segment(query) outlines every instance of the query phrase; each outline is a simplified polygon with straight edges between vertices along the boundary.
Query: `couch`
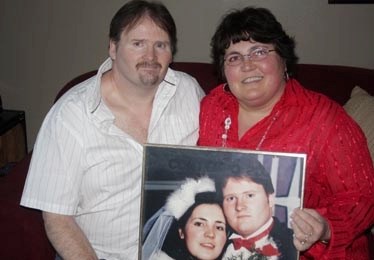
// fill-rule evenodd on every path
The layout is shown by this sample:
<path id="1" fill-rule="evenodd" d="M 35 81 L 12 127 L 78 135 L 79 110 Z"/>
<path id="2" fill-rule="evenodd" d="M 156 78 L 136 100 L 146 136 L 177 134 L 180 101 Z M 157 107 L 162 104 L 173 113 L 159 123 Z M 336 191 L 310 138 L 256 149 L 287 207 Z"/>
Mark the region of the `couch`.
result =
<path id="1" fill-rule="evenodd" d="M 41 212 L 19 206 L 20 199 L 31 156 L 31 151 L 22 161 L 18 162 L 6 176 L 0 177 L 0 259 L 27 260 L 54 259 L 55 252 L 45 235 Z M 363 129 L 371 146 L 373 157 L 374 141 L 374 93 L 374 70 L 361 68 L 343 66 L 327 65 L 299 64 L 296 68 L 295 78 L 299 80 L 305 87 L 322 93 L 344 106 L 347 110 Z M 184 71 L 194 76 L 207 93 L 220 82 L 214 73 L 212 65 L 205 63 L 181 62 L 174 62 L 171 67 L 178 70 Z M 66 84 L 56 96 L 56 100 L 74 85 L 95 74 L 95 71 L 90 71 L 73 79 Z"/>

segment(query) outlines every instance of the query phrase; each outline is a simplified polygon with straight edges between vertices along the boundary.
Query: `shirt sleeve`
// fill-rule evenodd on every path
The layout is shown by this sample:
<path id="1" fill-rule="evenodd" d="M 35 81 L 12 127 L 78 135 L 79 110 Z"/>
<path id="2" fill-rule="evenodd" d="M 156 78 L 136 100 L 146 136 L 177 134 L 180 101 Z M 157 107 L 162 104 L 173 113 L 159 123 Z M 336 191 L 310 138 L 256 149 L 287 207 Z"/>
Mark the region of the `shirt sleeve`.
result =
<path id="1" fill-rule="evenodd" d="M 41 128 L 34 148 L 31 162 L 21 201 L 21 205 L 46 211 L 60 214 L 71 215 L 75 213 L 78 202 L 78 195 L 83 173 L 81 157 L 82 159 L 83 150 L 79 129 L 83 122 L 77 107 L 75 105 L 61 109 L 54 107 L 48 114 Z"/>
<path id="2" fill-rule="evenodd" d="M 347 248 L 351 246 L 353 241 L 373 224 L 374 220 L 374 186 L 373 179 L 374 175 L 373 164 L 367 146 L 366 138 L 358 125 L 341 110 L 337 112 L 337 116 L 327 134 L 325 143 L 322 146 L 316 161 L 319 165 L 315 166 L 322 176 L 323 193 L 327 196 L 321 197 L 313 196 L 313 192 L 309 192 L 309 196 L 306 200 L 308 205 L 317 205 L 317 211 L 328 220 L 331 231 L 331 239 L 328 245 L 320 243 L 316 243 L 311 249 L 306 252 L 305 256 L 309 255 L 317 258 L 315 259 L 346 259 Z M 356 246 L 358 246 L 359 241 L 355 241 Z"/>

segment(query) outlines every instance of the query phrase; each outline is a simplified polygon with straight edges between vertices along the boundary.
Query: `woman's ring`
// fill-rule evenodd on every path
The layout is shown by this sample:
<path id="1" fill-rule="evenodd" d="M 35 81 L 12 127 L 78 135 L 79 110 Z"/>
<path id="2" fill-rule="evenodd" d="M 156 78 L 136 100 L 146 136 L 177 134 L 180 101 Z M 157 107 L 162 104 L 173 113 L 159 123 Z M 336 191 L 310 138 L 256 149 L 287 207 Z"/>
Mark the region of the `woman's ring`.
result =
<path id="1" fill-rule="evenodd" d="M 301 245 L 305 245 L 308 241 L 309 237 L 312 236 L 312 232 L 309 233 L 304 235 L 304 239 L 300 241 Z"/>
<path id="2" fill-rule="evenodd" d="M 307 242 L 308 240 L 313 234 L 312 232 L 309 233 L 304 235 L 304 241 Z"/>

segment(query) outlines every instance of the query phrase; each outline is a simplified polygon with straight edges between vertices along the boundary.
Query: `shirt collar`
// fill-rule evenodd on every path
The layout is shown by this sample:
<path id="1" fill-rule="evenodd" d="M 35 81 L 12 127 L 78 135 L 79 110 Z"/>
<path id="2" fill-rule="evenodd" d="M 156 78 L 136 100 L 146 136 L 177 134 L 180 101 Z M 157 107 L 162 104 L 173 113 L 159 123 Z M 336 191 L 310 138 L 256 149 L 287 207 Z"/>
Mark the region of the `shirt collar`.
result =
<path id="1" fill-rule="evenodd" d="M 168 68 L 167 72 L 163 81 L 163 82 L 169 84 L 167 85 L 177 86 L 178 84 L 178 79 L 176 75 L 175 71 L 170 68 Z M 160 87 L 162 84 L 163 83 L 160 83 Z"/>
<path id="2" fill-rule="evenodd" d="M 101 100 L 101 79 L 103 74 L 108 71 L 112 68 L 112 62 L 111 58 L 107 58 L 102 64 L 99 68 L 95 78 L 94 81 L 94 88 L 92 89 L 93 93 L 89 96 L 91 97 L 88 101 L 88 107 L 90 112 L 93 113 L 96 111 L 100 104 Z"/>
<path id="3" fill-rule="evenodd" d="M 92 95 L 89 96 L 93 97 L 88 101 L 88 107 L 90 112 L 93 113 L 96 111 L 100 104 L 101 100 L 101 79 L 103 74 L 108 71 L 112 68 L 112 62 L 111 58 L 107 58 L 102 64 L 99 68 L 95 78 L 94 86 Z M 178 78 L 175 73 L 173 69 L 168 68 L 168 70 L 163 81 L 160 83 L 160 87 L 164 86 L 165 84 L 175 89 L 175 88 L 178 84 Z"/>
<path id="4" fill-rule="evenodd" d="M 111 58 L 107 58 L 102 64 L 99 68 L 97 73 L 93 80 L 94 80 L 93 88 L 91 88 L 91 94 L 88 95 L 87 106 L 88 112 L 97 120 L 99 124 L 103 124 L 108 127 L 111 125 L 114 119 L 114 116 L 107 106 L 102 102 L 101 91 L 101 79 L 103 74 L 108 71 L 112 68 L 112 62 Z M 168 68 L 167 72 L 163 81 L 159 85 L 158 89 L 156 93 L 154 102 L 153 107 L 156 108 L 154 112 L 155 116 L 155 120 L 161 116 L 162 112 L 166 107 L 169 101 L 176 92 L 177 87 L 179 83 L 180 79 L 173 69 Z"/>

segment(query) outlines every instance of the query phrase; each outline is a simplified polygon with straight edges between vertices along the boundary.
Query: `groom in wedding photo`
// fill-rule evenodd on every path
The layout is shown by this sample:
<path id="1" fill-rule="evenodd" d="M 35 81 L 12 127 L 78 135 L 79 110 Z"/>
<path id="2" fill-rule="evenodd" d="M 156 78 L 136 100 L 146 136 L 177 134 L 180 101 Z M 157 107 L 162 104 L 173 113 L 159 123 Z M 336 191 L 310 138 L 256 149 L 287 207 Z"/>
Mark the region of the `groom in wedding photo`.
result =
<path id="1" fill-rule="evenodd" d="M 270 175 L 259 161 L 255 157 L 251 158 L 246 157 L 238 159 L 231 169 L 226 171 L 215 178 L 216 190 L 222 202 L 223 210 L 232 233 L 228 235 L 229 240 L 227 244 L 225 252 L 222 259 L 228 260 L 241 259 L 261 259 L 280 260 L 285 259 L 290 260 L 297 259 L 297 252 L 293 244 L 292 230 L 287 227 L 285 223 L 281 223 L 273 214 L 275 195 L 274 189 Z"/>

